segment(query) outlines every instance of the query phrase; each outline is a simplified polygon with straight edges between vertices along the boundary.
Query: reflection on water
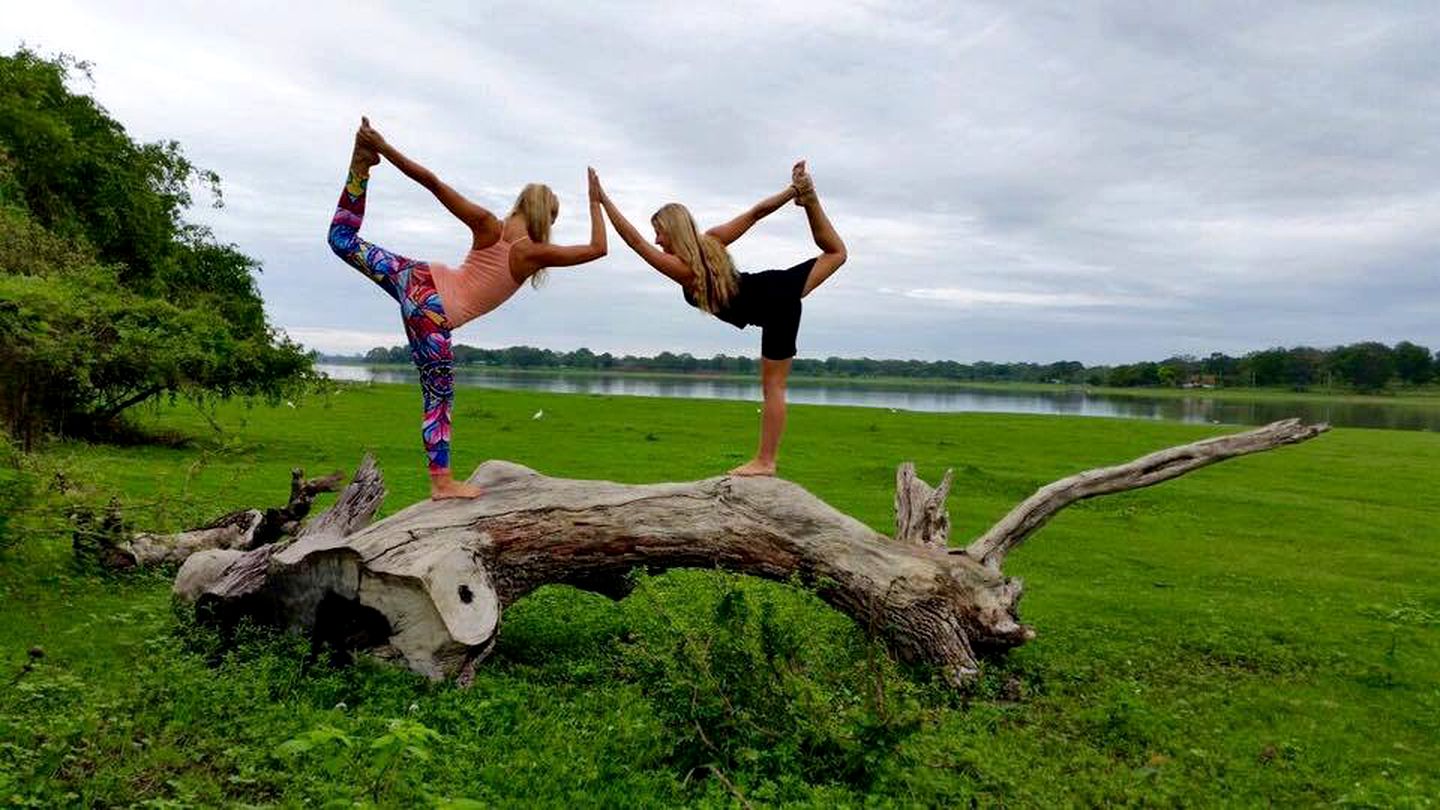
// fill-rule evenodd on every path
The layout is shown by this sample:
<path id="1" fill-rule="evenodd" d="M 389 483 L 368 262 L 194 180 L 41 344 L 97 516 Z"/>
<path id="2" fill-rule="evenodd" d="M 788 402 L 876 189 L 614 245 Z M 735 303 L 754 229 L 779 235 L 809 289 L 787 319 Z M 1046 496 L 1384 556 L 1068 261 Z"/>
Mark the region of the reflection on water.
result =
<path id="1" fill-rule="evenodd" d="M 807 384 L 792 385 L 787 393 L 790 403 L 865 406 L 936 412 L 1005 412 L 1136 418 L 1198 423 L 1261 424 L 1296 416 L 1307 422 L 1327 422 L 1335 426 L 1440 431 L 1440 408 L 1399 404 L 1391 402 L 1351 403 L 1274 399 L 1248 401 L 1213 398 L 1113 397 L 1073 390 L 1015 393 L 987 390 L 943 388 L 929 389 Z M 583 394 L 625 395 L 760 401 L 761 391 L 758 382 L 704 379 L 644 378 L 633 375 L 585 376 L 526 374 L 456 369 L 456 385 Z M 338 381 L 415 383 L 415 371 L 320 363 L 317 368 Z"/>

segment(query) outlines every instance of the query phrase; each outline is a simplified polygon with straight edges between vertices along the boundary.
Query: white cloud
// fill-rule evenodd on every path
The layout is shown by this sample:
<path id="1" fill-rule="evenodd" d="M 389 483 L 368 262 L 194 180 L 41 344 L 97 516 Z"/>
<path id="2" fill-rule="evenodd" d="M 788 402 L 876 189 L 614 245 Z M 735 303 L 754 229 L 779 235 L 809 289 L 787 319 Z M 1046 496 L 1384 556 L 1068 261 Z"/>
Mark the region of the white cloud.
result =
<path id="1" fill-rule="evenodd" d="M 905 291 L 903 295 L 909 298 L 937 301 L 964 307 L 1017 307 L 1062 308 L 1119 307 L 1148 308 L 1164 308 L 1167 302 L 1128 296 L 1105 295 L 1080 292 L 1026 292 L 953 288 L 918 288 Z"/>
<path id="2" fill-rule="evenodd" d="M 326 353 L 341 354 L 350 354 L 363 353 L 377 346 L 405 345 L 404 333 L 392 332 L 377 332 L 317 327 L 290 327 L 284 330 L 289 337 L 310 349 Z"/>
<path id="3" fill-rule="evenodd" d="M 1440 221 L 1440 166 L 1433 161 L 1440 79 L 1432 55 L 1440 18 L 1422 4 L 1310 3 L 1068 6 L 1046 10 L 989 2 L 761 2 L 695 7 L 644 1 L 588 6 L 560 1 L 502 5 L 367 3 L 348 9 L 288 3 L 48 2 L 7 6 L 4 40 L 94 60 L 94 93 L 138 139 L 178 138 L 195 162 L 222 174 L 227 207 L 193 214 L 265 264 L 260 286 L 275 322 L 323 349 L 402 342 L 394 304 L 328 253 L 322 243 L 359 113 L 367 112 L 393 142 L 472 198 L 503 213 L 525 181 L 550 182 L 563 201 L 556 241 L 585 240 L 584 166 L 595 164 L 617 202 L 648 237 L 648 214 L 667 200 L 684 201 L 703 224 L 721 221 L 784 185 L 793 159 L 806 157 L 852 259 L 805 307 L 804 354 L 1125 361 L 1182 351 L 1241 350 L 1277 343 L 1325 344 L 1364 338 L 1440 343 L 1436 234 Z M 611 257 L 575 272 L 557 272 L 544 292 L 527 291 L 457 336 L 460 340 L 617 350 L 757 351 L 758 336 L 703 319 L 610 232 Z M 383 165 L 373 180 L 365 237 L 408 256 L 454 262 L 466 249 L 466 234 L 424 190 Z M 799 209 L 786 207 L 733 247 L 743 270 L 787 266 L 815 252 Z"/>

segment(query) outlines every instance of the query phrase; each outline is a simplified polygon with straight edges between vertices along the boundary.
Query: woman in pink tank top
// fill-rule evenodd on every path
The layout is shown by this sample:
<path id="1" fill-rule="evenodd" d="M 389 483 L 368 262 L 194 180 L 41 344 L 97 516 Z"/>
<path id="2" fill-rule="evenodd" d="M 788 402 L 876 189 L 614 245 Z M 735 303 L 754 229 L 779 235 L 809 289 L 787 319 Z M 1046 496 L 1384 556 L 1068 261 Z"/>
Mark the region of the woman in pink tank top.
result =
<path id="1" fill-rule="evenodd" d="M 476 497 L 484 493 L 477 486 L 453 480 L 449 459 L 453 394 L 453 358 L 450 331 L 500 306 L 529 278 L 536 287 L 547 267 L 579 265 L 606 255 L 606 233 L 600 206 L 598 182 L 592 169 L 589 173 L 591 239 L 586 245 L 560 246 L 549 244 L 549 229 L 558 215 L 558 200 L 547 185 L 527 184 L 504 221 L 485 208 L 465 198 L 428 169 L 402 155 L 362 118 L 346 183 L 330 227 L 328 240 L 332 250 L 398 301 L 413 360 L 419 371 L 424 411 L 421 433 L 428 458 L 432 499 Z M 361 239 L 358 234 L 363 216 L 370 169 L 383 158 L 434 194 L 445 208 L 469 227 L 472 235 L 470 250 L 456 267 L 406 258 Z"/>

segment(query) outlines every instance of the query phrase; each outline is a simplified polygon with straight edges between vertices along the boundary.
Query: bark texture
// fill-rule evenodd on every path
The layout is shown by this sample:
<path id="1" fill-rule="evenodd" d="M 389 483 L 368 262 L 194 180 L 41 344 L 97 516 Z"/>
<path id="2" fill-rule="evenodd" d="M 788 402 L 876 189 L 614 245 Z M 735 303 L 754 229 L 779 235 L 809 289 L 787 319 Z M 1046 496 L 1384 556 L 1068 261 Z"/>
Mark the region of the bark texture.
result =
<path id="1" fill-rule="evenodd" d="M 1156 483 L 1219 460 L 1309 439 L 1327 428 L 1291 420 L 1251 431 L 1171 448 L 1117 467 L 1088 471 L 1042 488 L 964 550 L 947 548 L 949 524 L 944 502 L 952 476 L 932 491 L 906 463 L 897 470 L 897 538 L 890 539 L 826 504 L 793 482 L 768 478 L 720 477 L 695 482 L 636 485 L 552 478 L 506 461 L 487 461 L 470 480 L 487 490 L 481 499 L 418 503 L 373 525 L 364 526 L 384 492 L 378 472 L 368 458 L 334 509 L 311 524 L 289 546 L 194 554 L 177 577 L 176 592 L 214 617 L 249 616 L 326 637 L 341 637 L 433 678 L 465 676 L 493 647 L 505 608 L 543 584 L 561 583 L 623 597 L 627 572 L 637 567 L 657 570 L 680 567 L 716 567 L 782 581 L 797 575 L 831 605 L 880 635 L 901 659 L 936 665 L 958 686 L 977 673 L 977 655 L 1015 647 L 1035 636 L 1018 618 L 1021 583 L 1000 571 L 1004 556 L 1069 502 Z"/>
<path id="2" fill-rule="evenodd" d="M 94 536 L 93 521 L 76 522 L 76 554 L 95 557 L 103 567 L 116 570 L 166 564 L 181 564 L 197 552 L 209 550 L 251 550 L 297 535 L 317 496 L 322 493 L 337 491 L 344 480 L 344 473 L 338 472 L 316 479 L 305 479 L 303 469 L 295 468 L 291 474 L 289 501 L 283 507 L 241 510 L 224 515 L 203 527 L 173 534 L 137 533 L 126 539 L 100 536 L 98 542 L 81 543 L 79 534 Z M 119 515 L 106 519 L 119 525 Z"/>
<path id="3" fill-rule="evenodd" d="M 939 548 L 947 548 L 950 529 L 950 522 L 945 503 L 953 481 L 953 469 L 947 469 L 939 486 L 933 489 L 917 477 L 913 462 L 904 462 L 897 467 L 895 500 L 896 540 L 914 542 Z"/>

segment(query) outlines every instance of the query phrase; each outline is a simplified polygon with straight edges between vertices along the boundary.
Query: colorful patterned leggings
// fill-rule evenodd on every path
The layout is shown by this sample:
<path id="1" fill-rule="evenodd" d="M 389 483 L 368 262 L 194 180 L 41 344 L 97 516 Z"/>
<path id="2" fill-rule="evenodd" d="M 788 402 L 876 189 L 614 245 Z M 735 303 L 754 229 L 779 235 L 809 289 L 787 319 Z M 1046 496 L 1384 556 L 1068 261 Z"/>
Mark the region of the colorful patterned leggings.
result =
<path id="1" fill-rule="evenodd" d="M 448 472 L 453 394 L 453 357 L 449 324 L 427 263 L 397 255 L 359 238 L 358 233 L 363 218 L 368 177 L 361 177 L 351 171 L 330 226 L 328 240 L 332 250 L 349 264 L 362 272 L 399 303 L 413 362 L 419 370 L 423 401 L 422 437 L 432 474 Z"/>

